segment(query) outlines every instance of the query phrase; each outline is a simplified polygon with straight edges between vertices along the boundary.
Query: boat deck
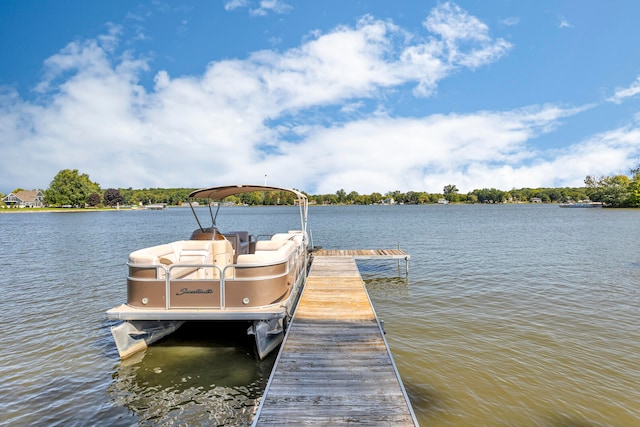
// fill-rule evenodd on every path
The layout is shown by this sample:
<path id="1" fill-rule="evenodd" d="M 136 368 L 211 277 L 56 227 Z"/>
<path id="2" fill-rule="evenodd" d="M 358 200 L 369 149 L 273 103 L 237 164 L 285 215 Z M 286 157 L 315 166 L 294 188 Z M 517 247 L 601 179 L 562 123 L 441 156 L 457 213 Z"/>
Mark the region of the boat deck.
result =
<path id="1" fill-rule="evenodd" d="M 295 314 L 290 325 L 254 421 L 254 426 L 373 424 L 380 425 L 409 426 L 418 425 L 382 330 L 367 293 L 353 256 L 325 256 L 315 253 L 310 273 Z"/>
<path id="2" fill-rule="evenodd" d="M 107 311 L 107 318 L 114 320 L 156 320 L 160 321 L 169 320 L 256 320 L 266 319 L 283 318 L 287 315 L 287 309 L 282 305 L 248 308 L 221 309 L 215 308 L 211 309 L 205 308 L 163 309 L 147 309 L 132 307 L 126 304 L 122 304 Z"/>

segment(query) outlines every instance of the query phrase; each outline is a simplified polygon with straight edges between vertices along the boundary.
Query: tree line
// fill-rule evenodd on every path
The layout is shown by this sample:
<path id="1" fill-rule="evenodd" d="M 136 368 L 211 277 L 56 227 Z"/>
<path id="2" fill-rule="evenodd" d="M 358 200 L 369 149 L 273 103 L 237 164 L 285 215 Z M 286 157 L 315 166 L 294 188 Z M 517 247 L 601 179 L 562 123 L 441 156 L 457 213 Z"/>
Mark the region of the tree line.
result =
<path id="1" fill-rule="evenodd" d="M 325 205 L 330 204 L 413 204 L 450 203 L 528 203 L 532 202 L 553 203 L 588 200 L 602 203 L 610 207 L 640 207 L 640 165 L 630 171 L 632 176 L 621 175 L 597 177 L 587 176 L 584 181 L 585 187 L 541 188 L 524 188 L 505 191 L 492 188 L 477 189 L 465 194 L 460 193 L 455 185 L 445 185 L 441 194 L 418 191 L 390 191 L 383 194 L 376 192 L 369 194 L 360 194 L 355 191 L 348 192 L 342 189 L 330 194 L 307 195 L 311 204 Z M 192 188 L 151 188 L 147 189 L 117 188 L 101 189 L 100 185 L 92 181 L 87 174 L 82 174 L 76 169 L 65 169 L 57 173 L 44 193 L 46 205 L 52 207 L 70 206 L 75 207 L 108 207 L 162 203 L 175 206 L 185 203 Z M 287 192 L 277 193 L 261 193 L 257 192 L 228 197 L 225 201 L 232 203 L 246 205 L 291 205 L 295 203 L 293 195 Z"/>

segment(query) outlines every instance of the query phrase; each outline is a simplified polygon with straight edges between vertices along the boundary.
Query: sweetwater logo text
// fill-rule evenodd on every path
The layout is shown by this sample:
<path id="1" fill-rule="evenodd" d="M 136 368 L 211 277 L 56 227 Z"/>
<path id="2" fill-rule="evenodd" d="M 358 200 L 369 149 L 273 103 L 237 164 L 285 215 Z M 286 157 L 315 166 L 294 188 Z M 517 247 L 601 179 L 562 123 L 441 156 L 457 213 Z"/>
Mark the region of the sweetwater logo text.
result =
<path id="1" fill-rule="evenodd" d="M 195 294 L 212 294 L 214 290 L 210 289 L 195 289 L 183 288 L 178 292 L 177 291 L 176 295 Z"/>

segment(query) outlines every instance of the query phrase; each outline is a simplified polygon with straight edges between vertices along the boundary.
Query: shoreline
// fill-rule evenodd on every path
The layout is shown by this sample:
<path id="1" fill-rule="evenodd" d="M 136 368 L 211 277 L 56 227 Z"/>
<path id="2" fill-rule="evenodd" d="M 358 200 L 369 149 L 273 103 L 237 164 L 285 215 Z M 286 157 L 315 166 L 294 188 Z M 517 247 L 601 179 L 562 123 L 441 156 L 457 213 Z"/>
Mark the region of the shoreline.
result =
<path id="1" fill-rule="evenodd" d="M 143 209 L 126 209 L 104 208 L 92 209 L 94 208 L 23 208 L 19 209 L 9 208 L 4 209 L 0 209 L 0 214 L 6 214 L 49 213 L 56 213 L 60 212 L 67 213 L 90 212 L 99 212 L 118 211 L 122 211 L 141 210 Z"/>

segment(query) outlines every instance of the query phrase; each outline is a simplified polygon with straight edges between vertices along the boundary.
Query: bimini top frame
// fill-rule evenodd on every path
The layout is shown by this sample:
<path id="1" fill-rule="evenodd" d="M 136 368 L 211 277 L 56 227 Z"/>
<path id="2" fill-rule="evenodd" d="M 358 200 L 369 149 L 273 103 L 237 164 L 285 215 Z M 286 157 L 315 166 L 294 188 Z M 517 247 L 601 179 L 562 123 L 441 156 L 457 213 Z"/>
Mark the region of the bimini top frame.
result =
<path id="1" fill-rule="evenodd" d="M 190 199 L 189 203 L 200 227 L 202 227 L 195 212 L 191 201 L 194 199 L 208 199 L 214 202 L 220 202 L 226 197 L 234 195 L 252 192 L 288 192 L 294 194 L 300 209 L 301 228 L 305 237 L 307 233 L 308 203 L 308 199 L 306 195 L 297 190 L 277 187 L 258 185 L 230 185 L 228 186 L 212 187 L 195 190 L 188 195 Z M 216 211 L 215 217 L 211 211 L 212 224 L 215 228 L 215 221 L 218 212 Z M 219 210 L 221 203 L 218 203 L 218 210 Z M 210 208 L 211 210 L 211 203 L 209 203 Z"/>

